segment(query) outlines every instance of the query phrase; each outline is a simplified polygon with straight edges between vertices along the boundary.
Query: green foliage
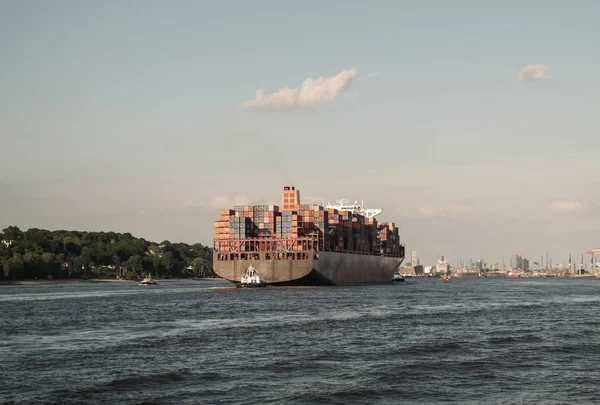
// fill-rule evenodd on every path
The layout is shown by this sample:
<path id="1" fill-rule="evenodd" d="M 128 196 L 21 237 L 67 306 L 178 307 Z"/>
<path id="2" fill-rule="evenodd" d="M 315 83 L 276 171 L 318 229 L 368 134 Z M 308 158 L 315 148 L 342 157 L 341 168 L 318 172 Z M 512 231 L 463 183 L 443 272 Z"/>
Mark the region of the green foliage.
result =
<path id="1" fill-rule="evenodd" d="M 23 232 L 17 226 L 11 226 L 2 230 L 0 237 L 0 280 L 82 278 L 115 278 L 138 279 L 149 273 L 158 278 L 173 278 L 214 276 L 212 269 L 212 249 L 199 244 L 172 243 L 166 240 L 159 244 L 134 237 L 130 233 L 121 234 L 110 232 L 51 231 L 33 228 Z"/>

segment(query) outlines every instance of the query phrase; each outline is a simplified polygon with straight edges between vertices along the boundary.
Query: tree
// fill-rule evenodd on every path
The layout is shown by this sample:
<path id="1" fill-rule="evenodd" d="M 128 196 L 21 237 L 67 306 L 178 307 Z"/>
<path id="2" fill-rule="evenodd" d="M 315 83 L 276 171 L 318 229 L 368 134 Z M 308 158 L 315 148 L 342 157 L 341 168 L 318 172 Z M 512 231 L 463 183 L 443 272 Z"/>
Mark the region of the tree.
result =
<path id="1" fill-rule="evenodd" d="M 122 263 L 122 267 L 126 272 L 129 277 L 136 276 L 140 274 L 143 270 L 143 264 L 142 257 L 138 255 L 134 255 L 126 261 Z"/>
<path id="2" fill-rule="evenodd" d="M 9 265 L 9 273 L 13 279 L 13 280 L 17 280 L 23 278 L 24 274 L 24 266 L 22 254 L 14 253 Z"/>
<path id="3" fill-rule="evenodd" d="M 85 247 L 81 250 L 81 254 L 75 259 L 75 263 L 77 270 L 82 272 L 84 277 L 88 276 L 92 260 L 92 255 L 91 251 L 89 247 Z"/>
<path id="4" fill-rule="evenodd" d="M 54 231 L 32 228 L 23 232 L 14 225 L 3 230 L 1 238 L 5 239 L 9 238 L 12 242 L 9 247 L 0 242 L 0 278 L 20 279 L 25 277 L 52 278 L 87 277 L 91 276 L 90 269 L 96 265 L 100 266 L 93 274 L 105 276 L 110 275 L 114 276 L 122 268 L 129 273 L 118 273 L 126 277 L 133 277 L 142 272 L 148 272 L 163 277 L 173 277 L 190 276 L 185 270 L 191 264 L 195 274 L 204 274 L 212 268 L 212 250 L 199 244 L 172 243 L 164 240 L 161 245 L 125 234 L 110 232 L 84 232 L 60 230 Z"/>
<path id="5" fill-rule="evenodd" d="M 40 278 L 42 273 L 39 268 L 38 263 L 39 255 L 35 251 L 26 250 L 24 255 L 22 257 L 23 264 L 24 270 L 24 276 L 27 278 Z"/>
<path id="6" fill-rule="evenodd" d="M 5 244 L 0 242 L 0 261 L 2 261 L 8 259 L 11 255 L 11 253 L 9 249 Z"/>
<path id="7" fill-rule="evenodd" d="M 10 226 L 6 228 L 2 230 L 2 232 L 4 240 L 17 242 L 21 240 L 23 236 L 23 232 L 16 226 Z"/>
<path id="8" fill-rule="evenodd" d="M 73 235 L 74 236 L 68 236 L 64 238 L 63 242 L 65 250 L 72 255 L 79 255 L 81 248 L 80 241 L 78 237 Z"/>
<path id="9" fill-rule="evenodd" d="M 2 264 L 2 268 L 3 278 L 5 279 L 9 279 L 11 275 L 11 267 L 9 262 L 8 261 L 4 261 Z"/>
<path id="10" fill-rule="evenodd" d="M 198 257 L 193 260 L 191 265 L 192 265 L 194 272 L 195 275 L 200 277 L 204 277 L 208 275 L 206 271 L 207 267 L 205 259 L 201 257 Z"/>

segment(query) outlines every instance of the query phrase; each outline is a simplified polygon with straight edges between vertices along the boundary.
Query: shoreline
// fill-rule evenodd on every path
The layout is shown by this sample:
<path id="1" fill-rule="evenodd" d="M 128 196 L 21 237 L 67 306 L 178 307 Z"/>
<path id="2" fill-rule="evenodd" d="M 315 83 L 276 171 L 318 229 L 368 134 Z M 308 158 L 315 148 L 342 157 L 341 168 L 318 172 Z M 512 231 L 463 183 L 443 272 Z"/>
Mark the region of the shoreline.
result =
<path id="1" fill-rule="evenodd" d="M 18 281 L 4 280 L 0 281 L 0 286 L 21 285 L 54 285 L 79 284 L 102 283 L 139 283 L 139 281 L 133 280 L 109 279 L 60 279 L 56 280 L 16 280 Z M 175 278 L 173 279 L 157 279 L 158 283 L 169 282 L 183 282 L 206 281 L 211 281 L 224 280 L 221 278 Z"/>

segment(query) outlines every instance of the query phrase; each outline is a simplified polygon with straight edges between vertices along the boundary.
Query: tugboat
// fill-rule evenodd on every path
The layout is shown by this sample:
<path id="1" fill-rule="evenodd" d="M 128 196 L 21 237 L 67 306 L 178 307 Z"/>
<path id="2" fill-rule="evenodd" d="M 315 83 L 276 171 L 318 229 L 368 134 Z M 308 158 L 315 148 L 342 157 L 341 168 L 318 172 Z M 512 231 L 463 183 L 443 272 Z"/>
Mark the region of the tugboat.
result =
<path id="1" fill-rule="evenodd" d="M 402 276 L 398 270 L 394 272 L 392 282 L 394 284 L 405 282 L 405 278 L 403 275 Z"/>
<path id="2" fill-rule="evenodd" d="M 254 266 L 250 264 L 250 267 L 244 271 L 244 275 L 242 275 L 240 284 L 236 285 L 236 287 L 248 288 L 261 287 L 265 287 L 266 283 L 262 280 L 261 280 L 259 275 Z"/>
<path id="3" fill-rule="evenodd" d="M 140 283 L 139 285 L 156 285 L 157 283 L 157 281 L 150 276 L 152 275 L 149 275 L 143 279 Z"/>

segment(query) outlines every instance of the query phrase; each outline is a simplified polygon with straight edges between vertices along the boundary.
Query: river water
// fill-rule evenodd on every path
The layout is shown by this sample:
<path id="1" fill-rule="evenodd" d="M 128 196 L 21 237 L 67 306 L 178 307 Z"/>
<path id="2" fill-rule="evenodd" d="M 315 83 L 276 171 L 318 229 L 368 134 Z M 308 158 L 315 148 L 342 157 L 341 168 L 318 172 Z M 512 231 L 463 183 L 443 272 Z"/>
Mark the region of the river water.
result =
<path id="1" fill-rule="evenodd" d="M 139 286 L 133 283 L 18 286 L 0 286 L 0 404 L 189 404 L 202 403 L 291 404 L 337 403 L 575 404 L 600 403 L 600 280 L 550 279 L 411 279 L 400 285 L 349 287 L 230 289 L 224 281 L 164 282 L 156 286 Z"/>

